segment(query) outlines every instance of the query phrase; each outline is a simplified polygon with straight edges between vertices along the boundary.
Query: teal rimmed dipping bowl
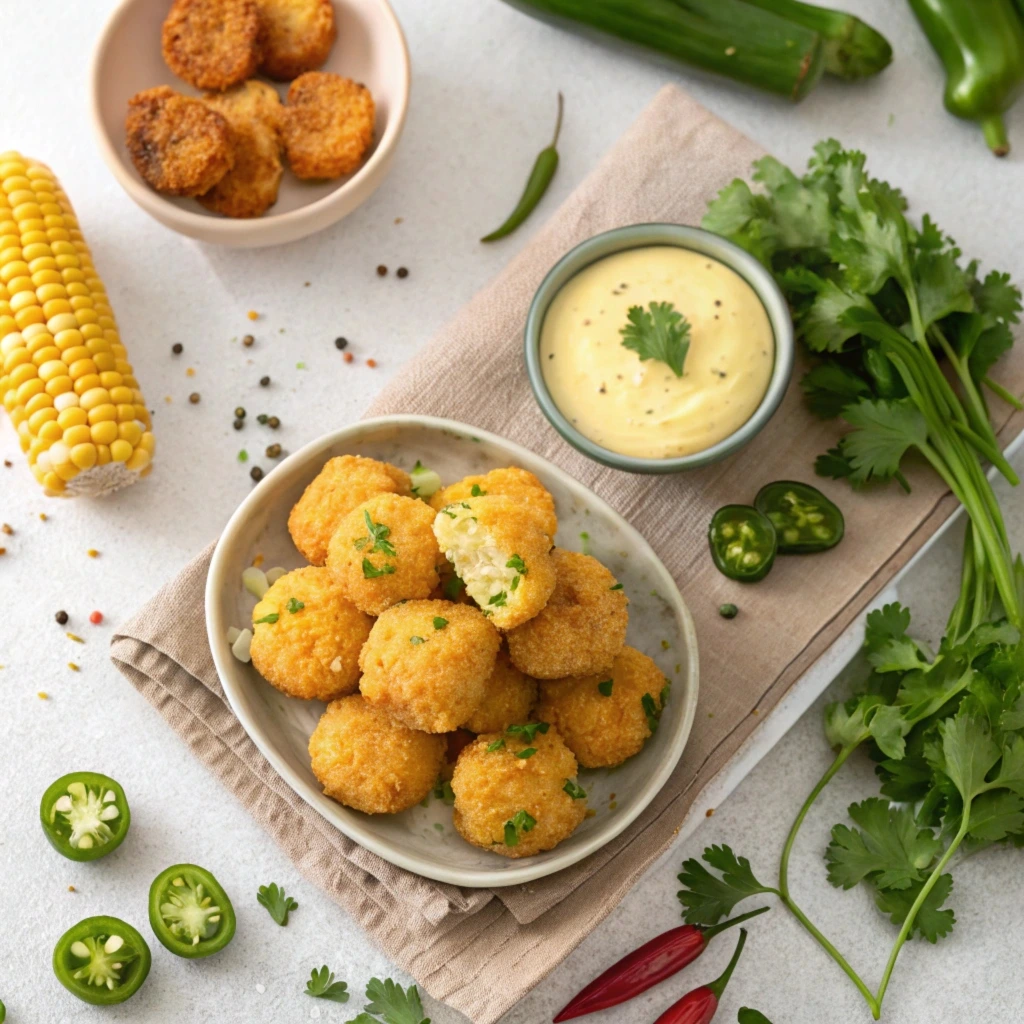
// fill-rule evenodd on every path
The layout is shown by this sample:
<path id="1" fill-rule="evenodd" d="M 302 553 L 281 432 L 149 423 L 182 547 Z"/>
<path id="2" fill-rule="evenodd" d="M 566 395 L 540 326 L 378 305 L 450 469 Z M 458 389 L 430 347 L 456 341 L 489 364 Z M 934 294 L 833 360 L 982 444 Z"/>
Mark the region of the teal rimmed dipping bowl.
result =
<path id="1" fill-rule="evenodd" d="M 699 228 L 666 223 L 645 223 L 617 228 L 592 237 L 572 249 L 557 262 L 543 280 L 532 301 L 525 326 L 525 356 L 529 379 L 538 404 L 549 422 L 567 442 L 589 458 L 610 467 L 634 473 L 661 474 L 681 472 L 721 460 L 746 444 L 765 426 L 780 405 L 791 377 L 795 348 L 793 326 L 786 300 L 767 269 L 749 253 L 719 236 Z M 718 260 L 736 272 L 755 290 L 767 314 L 774 335 L 775 359 L 767 390 L 753 415 L 732 434 L 708 448 L 688 455 L 650 459 L 617 453 L 595 443 L 575 428 L 555 403 L 546 385 L 539 355 L 542 326 L 550 304 L 562 287 L 579 272 L 598 260 L 623 251 L 652 246 L 671 246 L 691 250 Z"/>

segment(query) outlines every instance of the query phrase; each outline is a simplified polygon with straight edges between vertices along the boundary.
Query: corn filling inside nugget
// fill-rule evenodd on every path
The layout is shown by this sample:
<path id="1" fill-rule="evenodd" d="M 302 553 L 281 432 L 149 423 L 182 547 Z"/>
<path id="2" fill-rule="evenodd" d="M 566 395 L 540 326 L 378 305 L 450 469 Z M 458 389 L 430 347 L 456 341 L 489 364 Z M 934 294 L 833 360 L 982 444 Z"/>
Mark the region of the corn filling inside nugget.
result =
<path id="1" fill-rule="evenodd" d="M 257 0 L 264 29 L 261 71 L 273 79 L 289 81 L 322 65 L 327 58 L 336 37 L 336 30 L 332 0 Z"/>
<path id="2" fill-rule="evenodd" d="M 164 22 L 162 30 L 162 49 L 165 62 L 173 73 L 198 89 L 224 90 L 249 78 L 256 73 L 261 57 L 260 44 L 262 25 L 256 0 L 175 0 Z"/>
<path id="3" fill-rule="evenodd" d="M 468 476 L 457 482 L 439 489 L 429 499 L 431 506 L 438 511 L 447 505 L 474 497 L 497 495 L 507 497 L 527 505 L 542 517 L 542 528 L 553 540 L 557 529 L 557 519 L 553 497 L 532 472 L 516 467 L 504 467 L 492 470 L 485 474 Z"/>
<path id="4" fill-rule="evenodd" d="M 125 126 L 128 151 L 139 174 L 157 191 L 174 196 L 195 196 L 210 190 L 230 171 L 234 161 L 229 125 L 223 116 L 198 100 L 179 95 L 166 85 L 136 93 L 129 102 Z"/>

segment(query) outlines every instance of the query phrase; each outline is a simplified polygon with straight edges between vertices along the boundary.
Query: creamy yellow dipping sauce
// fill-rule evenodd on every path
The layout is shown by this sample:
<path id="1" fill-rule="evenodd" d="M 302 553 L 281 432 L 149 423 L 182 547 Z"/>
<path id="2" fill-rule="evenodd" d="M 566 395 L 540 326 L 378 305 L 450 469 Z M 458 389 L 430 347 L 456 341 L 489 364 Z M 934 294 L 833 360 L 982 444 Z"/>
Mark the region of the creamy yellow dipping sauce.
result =
<path id="1" fill-rule="evenodd" d="M 599 445 L 617 453 L 652 459 L 686 455 L 705 450 L 732 434 L 750 418 L 766 393 L 774 363 L 774 338 L 769 318 L 754 289 L 737 273 L 719 261 L 696 252 L 672 246 L 656 246 L 630 250 L 609 256 L 585 268 L 562 288 L 551 303 L 542 326 L 540 351 L 544 380 L 555 404 L 580 432 Z M 633 304 L 647 309 L 650 302 L 670 301 L 692 326 L 681 379 L 663 362 L 641 358 L 623 345 L 620 331 Z"/>

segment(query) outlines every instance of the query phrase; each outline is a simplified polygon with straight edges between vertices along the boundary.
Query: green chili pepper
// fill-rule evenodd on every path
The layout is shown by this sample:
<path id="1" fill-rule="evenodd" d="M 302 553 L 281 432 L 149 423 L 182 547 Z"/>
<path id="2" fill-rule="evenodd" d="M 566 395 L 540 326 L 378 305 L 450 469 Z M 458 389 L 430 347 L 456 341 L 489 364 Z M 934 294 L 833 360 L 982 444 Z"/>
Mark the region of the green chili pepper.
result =
<path id="1" fill-rule="evenodd" d="M 130 826 L 130 811 L 123 789 L 116 781 L 104 775 L 90 772 L 76 772 L 60 777 L 45 791 L 40 804 L 40 820 L 47 838 L 55 849 L 68 859 L 81 862 L 96 860 L 109 854 L 123 842 Z"/>
<path id="2" fill-rule="evenodd" d="M 784 554 L 801 554 L 821 552 L 837 545 L 844 535 L 844 517 L 839 508 L 814 486 L 792 481 L 777 481 L 763 486 L 755 498 L 755 507 L 773 523 L 778 539 L 778 552 Z"/>
<path id="3" fill-rule="evenodd" d="M 564 103 L 562 92 L 558 93 L 558 111 L 555 130 L 551 144 L 538 154 L 522 195 L 513 211 L 501 226 L 481 239 L 482 242 L 490 242 L 507 236 L 517 229 L 537 206 L 544 195 L 557 169 L 559 158 L 557 147 L 562 122 Z"/>
<path id="4" fill-rule="evenodd" d="M 767 575 L 775 559 L 777 548 L 776 531 L 771 521 L 754 507 L 743 505 L 727 505 L 718 510 L 713 517 L 709 531 L 709 543 L 714 564 L 728 578 L 741 582 L 757 582 Z"/>
<path id="5" fill-rule="evenodd" d="M 908 0 L 930 43 L 942 61 L 947 76 L 944 100 L 947 110 L 959 117 L 979 122 L 990 149 L 998 156 L 1005 156 L 1010 150 L 1003 116 L 1024 89 L 1024 26 L 1011 0 Z"/>
<path id="6" fill-rule="evenodd" d="M 2 1024 L 6 1018 L 6 1008 L 0 999 L 0 1024 Z"/>
<path id="7" fill-rule="evenodd" d="M 81 1000 L 96 1005 L 111 1005 L 126 1001 L 142 986 L 150 970 L 151 953 L 144 939 L 133 927 L 114 917 L 98 916 L 84 919 L 67 931 L 58 941 L 53 953 L 53 970 L 60 983 Z"/>
<path id="8" fill-rule="evenodd" d="M 209 956 L 223 949 L 233 938 L 236 926 L 235 913 L 227 894 L 209 871 L 192 864 L 177 864 L 160 873 L 151 885 L 149 900 L 150 923 L 159 941 L 171 952 L 181 957 L 195 959 Z"/>

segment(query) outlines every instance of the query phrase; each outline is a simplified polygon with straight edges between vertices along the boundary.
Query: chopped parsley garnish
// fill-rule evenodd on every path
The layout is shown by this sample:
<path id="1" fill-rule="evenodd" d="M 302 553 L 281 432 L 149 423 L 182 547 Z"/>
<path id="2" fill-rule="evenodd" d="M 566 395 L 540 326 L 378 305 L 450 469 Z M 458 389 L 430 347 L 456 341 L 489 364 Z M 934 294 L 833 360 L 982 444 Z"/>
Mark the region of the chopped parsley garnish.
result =
<path id="1" fill-rule="evenodd" d="M 623 589 L 623 583 L 617 583 L 609 588 L 612 591 L 618 591 Z"/>
<path id="2" fill-rule="evenodd" d="M 580 533 L 581 546 L 581 550 L 584 555 L 590 555 L 590 537 L 589 533 L 584 531 Z"/>
<path id="3" fill-rule="evenodd" d="M 597 687 L 602 696 L 609 697 L 612 695 L 614 680 L 610 678 L 598 683 Z"/>
<path id="4" fill-rule="evenodd" d="M 532 723 L 510 725 L 505 732 L 509 735 L 519 735 L 527 742 L 532 742 L 537 733 L 545 734 L 549 731 L 550 725 L 546 722 L 530 722 Z"/>
<path id="5" fill-rule="evenodd" d="M 506 846 L 511 847 L 518 846 L 520 839 L 520 833 L 525 834 L 531 831 L 537 824 L 536 819 L 525 810 L 518 810 L 504 826 L 504 841 Z"/>
<path id="6" fill-rule="evenodd" d="M 503 591 L 490 597 L 488 601 L 488 605 L 493 606 L 502 607 L 506 605 L 507 601 L 507 592 Z"/>
<path id="7" fill-rule="evenodd" d="M 654 699 L 649 693 L 645 693 L 641 699 L 642 707 L 647 719 L 648 728 L 652 734 L 657 730 L 659 722 L 660 713 Z"/>
<path id="8" fill-rule="evenodd" d="M 529 747 L 513 754 L 516 758 L 525 760 L 533 756 L 537 753 L 537 749 L 533 747 Z"/>
<path id="9" fill-rule="evenodd" d="M 257 620 L 254 620 L 254 624 L 275 624 L 279 619 L 281 614 L 274 612 L 276 613 L 270 613 Z"/>
<path id="10" fill-rule="evenodd" d="M 659 702 L 663 711 L 669 699 L 671 688 L 671 682 L 666 677 L 665 684 L 662 689 L 659 696 Z"/>
<path id="11" fill-rule="evenodd" d="M 364 520 L 366 524 L 368 533 L 367 537 L 358 538 L 353 542 L 357 550 L 363 550 L 369 542 L 373 542 L 367 553 L 380 552 L 390 556 L 396 556 L 396 550 L 393 544 L 387 540 L 390 534 L 390 528 L 383 524 L 375 524 L 368 511 L 364 509 Z"/>
<path id="12" fill-rule="evenodd" d="M 379 569 L 372 564 L 368 558 L 364 557 L 362 563 L 362 567 L 364 578 L 369 579 L 377 578 L 382 576 L 394 574 L 396 570 L 395 566 L 391 564 L 385 564 Z"/>
<path id="13" fill-rule="evenodd" d="M 410 643 L 414 645 L 419 645 L 425 642 L 423 637 L 416 635 L 410 636 Z"/>
<path id="14" fill-rule="evenodd" d="M 505 747 L 505 741 L 503 738 L 499 738 L 488 745 L 486 749 L 488 753 L 496 751 Z"/>
<path id="15" fill-rule="evenodd" d="M 287 926 L 289 912 L 298 908 L 298 903 L 294 898 L 287 896 L 284 889 L 279 887 L 275 882 L 259 887 L 257 894 L 257 902 L 265 908 L 276 923 L 281 926 Z"/>
<path id="16" fill-rule="evenodd" d="M 506 564 L 506 567 L 514 569 L 519 573 L 523 575 L 527 574 L 528 570 L 521 556 L 517 554 L 513 554 Z"/>
<path id="17" fill-rule="evenodd" d="M 452 512 L 446 508 L 440 510 L 440 514 L 442 514 L 450 518 L 456 518 L 456 513 Z"/>
<path id="18" fill-rule="evenodd" d="M 294 597 L 291 597 L 287 603 L 286 608 L 288 612 L 294 614 L 301 610 L 305 607 L 304 602 L 300 601 Z"/>
<path id="19" fill-rule="evenodd" d="M 487 492 L 481 489 L 479 485 L 474 483 L 471 489 L 471 497 L 483 496 L 487 494 Z"/>
<path id="20" fill-rule="evenodd" d="M 443 591 L 446 598 L 453 601 L 457 600 L 461 594 L 465 586 L 464 582 L 458 575 L 454 575 L 445 582 Z"/>
<path id="21" fill-rule="evenodd" d="M 676 377 L 682 377 L 684 364 L 690 344 L 689 337 L 691 326 L 684 316 L 669 302 L 650 302 L 647 311 L 638 305 L 629 307 L 627 316 L 629 323 L 620 330 L 623 346 L 637 353 L 640 361 L 653 360 L 665 363 Z"/>
<path id="22" fill-rule="evenodd" d="M 471 506 L 468 503 L 464 502 L 460 502 L 460 507 L 471 510 Z"/>
<path id="23" fill-rule="evenodd" d="M 348 1001 L 347 983 L 340 981 L 335 981 L 335 976 L 325 964 L 322 968 L 312 970 L 310 979 L 306 984 L 306 994 L 314 997 L 321 998 L 340 1003 L 344 1003 Z"/>
<path id="24" fill-rule="evenodd" d="M 522 578 L 520 574 L 513 577 L 513 578 L 509 588 L 511 592 L 515 592 L 518 586 L 520 579 Z"/>
<path id="25" fill-rule="evenodd" d="M 586 799 L 587 794 L 573 779 L 567 779 L 563 789 L 573 800 Z"/>
<path id="26" fill-rule="evenodd" d="M 433 795 L 436 799 L 441 800 L 448 806 L 453 806 L 455 799 L 455 795 L 450 782 L 439 780 L 433 790 Z"/>
<path id="27" fill-rule="evenodd" d="M 448 620 L 439 616 L 433 617 L 433 626 L 435 630 L 441 630 L 445 628 L 448 624 Z"/>

